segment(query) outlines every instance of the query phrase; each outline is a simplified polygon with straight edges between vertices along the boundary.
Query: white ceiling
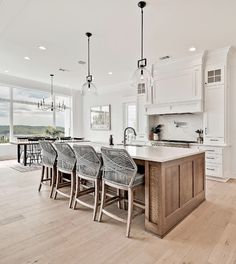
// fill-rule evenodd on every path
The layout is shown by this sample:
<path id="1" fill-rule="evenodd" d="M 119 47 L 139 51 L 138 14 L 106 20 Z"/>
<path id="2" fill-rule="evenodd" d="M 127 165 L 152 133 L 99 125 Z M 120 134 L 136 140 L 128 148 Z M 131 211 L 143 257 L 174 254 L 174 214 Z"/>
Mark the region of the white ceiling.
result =
<path id="1" fill-rule="evenodd" d="M 111 85 L 129 80 L 139 58 L 139 47 L 140 11 L 135 0 L 26 0 L 0 0 L 0 73 L 9 70 L 8 74 L 39 81 L 50 82 L 49 73 L 55 73 L 55 84 L 64 86 L 68 85 L 73 88 L 79 89 L 84 81 L 86 73 L 86 66 L 78 65 L 78 60 L 86 60 L 87 55 L 87 40 L 84 34 L 88 31 L 94 33 L 91 41 L 92 71 L 98 88 L 104 86 Z M 176 57 L 189 55 L 188 47 L 196 46 L 198 52 L 209 49 L 219 48 L 231 45 L 236 46 L 236 22 L 235 18 L 236 6 L 236 0 L 147 0 L 147 6 L 144 11 L 145 19 L 145 54 L 150 64 L 158 60 L 159 56 L 169 55 Z M 36 47 L 40 45 L 46 46 L 48 50 L 42 51 Z M 71 72 L 59 72 L 58 68 L 66 68 Z M 31 57 L 31 61 L 24 60 L 24 56 Z M 109 71 L 113 71 L 113 75 L 108 75 Z"/>

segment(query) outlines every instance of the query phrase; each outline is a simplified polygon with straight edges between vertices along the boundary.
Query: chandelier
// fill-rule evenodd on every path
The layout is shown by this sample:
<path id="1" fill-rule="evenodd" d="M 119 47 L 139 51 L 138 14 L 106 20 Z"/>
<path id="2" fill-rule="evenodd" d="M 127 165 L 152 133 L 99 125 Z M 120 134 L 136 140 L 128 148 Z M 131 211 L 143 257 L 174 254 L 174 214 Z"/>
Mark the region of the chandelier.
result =
<path id="1" fill-rule="evenodd" d="M 146 88 L 147 87 L 151 85 L 151 83 L 152 79 L 151 74 L 146 67 L 147 65 L 147 59 L 145 58 L 144 57 L 143 53 L 144 55 L 143 41 L 144 43 L 143 36 L 144 29 L 143 14 L 143 9 L 146 5 L 146 2 L 142 1 L 141 0 L 138 4 L 138 6 L 141 10 L 141 56 L 137 63 L 137 68 L 133 76 L 133 83 L 136 87 L 137 86 L 141 84 L 144 84 Z"/>
<path id="2" fill-rule="evenodd" d="M 63 100 L 62 104 L 60 101 L 58 104 L 56 104 L 54 92 L 53 94 L 53 81 L 54 75 L 52 74 L 50 74 L 51 80 L 51 102 L 48 102 L 48 104 L 44 98 L 40 101 L 38 103 L 38 109 L 42 110 L 43 111 L 64 111 L 66 110 L 66 106 Z"/>
<path id="3" fill-rule="evenodd" d="M 92 33 L 88 32 L 85 34 L 88 38 L 88 73 L 86 77 L 86 82 L 83 84 L 82 89 L 81 91 L 82 95 L 89 94 L 97 94 L 97 89 L 96 87 L 92 82 L 93 79 L 91 74 L 90 71 L 90 38 L 92 35 Z"/>

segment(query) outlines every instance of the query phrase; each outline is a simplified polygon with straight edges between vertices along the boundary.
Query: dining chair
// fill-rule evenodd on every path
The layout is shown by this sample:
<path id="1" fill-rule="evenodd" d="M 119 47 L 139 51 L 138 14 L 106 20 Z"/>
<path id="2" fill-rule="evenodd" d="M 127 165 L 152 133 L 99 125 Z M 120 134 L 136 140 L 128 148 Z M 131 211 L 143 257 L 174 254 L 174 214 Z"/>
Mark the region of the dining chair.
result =
<path id="1" fill-rule="evenodd" d="M 43 183 L 49 181 L 50 183 L 51 189 L 50 194 L 50 198 L 52 197 L 55 184 L 57 171 L 56 170 L 56 165 L 57 153 L 55 149 L 51 143 L 47 141 L 39 141 L 39 145 L 42 151 L 42 158 L 41 156 L 42 162 L 42 169 L 41 178 L 39 186 L 38 191 L 40 191 Z M 46 174 L 45 176 L 45 172 L 46 170 Z"/>
<path id="2" fill-rule="evenodd" d="M 73 208 L 75 209 L 77 202 L 82 205 L 93 209 L 93 220 L 96 220 L 96 216 L 99 203 L 99 189 L 101 178 L 101 170 L 102 162 L 93 147 L 86 145 L 74 145 L 73 147 L 76 157 L 76 188 Z M 92 204 L 84 201 L 80 198 L 85 195 L 92 194 L 90 193 L 94 193 L 94 203 Z M 90 187 L 84 186 L 84 189 L 81 188 L 81 179 L 91 182 L 94 186 Z"/>
<path id="3" fill-rule="evenodd" d="M 61 195 L 69 198 L 69 209 L 70 207 L 71 209 L 73 200 L 75 188 L 75 184 L 76 164 L 76 159 L 75 154 L 72 148 L 66 143 L 54 143 L 54 145 L 56 149 L 58 154 L 57 161 L 57 173 L 56 184 L 55 188 L 54 199 L 56 199 L 58 193 Z M 70 194 L 69 194 L 62 189 L 66 189 L 63 187 L 67 187 L 70 186 Z M 69 175 L 69 179 L 64 176 L 64 174 Z"/>
<path id="4" fill-rule="evenodd" d="M 98 221 L 100 222 L 102 218 L 103 213 L 117 220 L 127 224 L 126 232 L 126 236 L 129 237 L 130 235 L 130 231 L 131 223 L 133 215 L 133 207 L 134 205 L 144 209 L 144 205 L 134 201 L 134 189 L 144 183 L 144 174 L 139 174 L 137 171 L 137 166 L 133 160 L 125 149 L 119 149 L 102 147 L 101 150 L 103 161 L 102 191 L 102 194 L 100 210 Z M 123 197 L 106 198 L 106 194 L 108 186 L 121 190 L 128 192 L 128 215 L 127 219 L 122 218 L 112 213 L 104 208 L 108 206 L 120 199 L 123 199 Z"/>

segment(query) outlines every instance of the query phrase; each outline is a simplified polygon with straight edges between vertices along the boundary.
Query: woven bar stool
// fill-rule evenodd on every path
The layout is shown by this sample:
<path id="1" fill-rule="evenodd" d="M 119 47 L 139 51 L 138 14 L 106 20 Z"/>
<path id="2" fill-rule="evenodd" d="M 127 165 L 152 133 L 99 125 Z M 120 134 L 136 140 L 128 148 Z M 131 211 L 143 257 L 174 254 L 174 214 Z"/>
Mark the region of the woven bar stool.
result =
<path id="1" fill-rule="evenodd" d="M 119 221 L 123 222 L 127 224 L 126 236 L 129 237 L 133 211 L 133 207 L 134 205 L 144 209 L 144 205 L 134 202 L 134 191 L 136 187 L 144 183 L 144 175 L 137 173 L 137 166 L 126 150 L 122 149 L 108 148 L 102 147 L 101 150 L 104 166 L 103 170 L 102 185 L 102 194 L 100 212 L 98 220 L 100 222 L 102 218 L 103 213 Z M 108 185 L 119 190 L 123 190 L 128 192 L 128 215 L 127 220 L 120 217 L 110 212 L 104 208 L 120 199 L 122 197 L 114 197 L 106 200 L 106 189 Z"/>
<path id="2" fill-rule="evenodd" d="M 56 199 L 58 193 L 64 196 L 69 198 L 69 208 L 71 208 L 73 200 L 75 188 L 75 177 L 76 169 L 75 171 L 76 165 L 76 158 L 73 150 L 68 144 L 64 143 L 54 143 L 54 145 L 56 149 L 58 154 L 57 163 L 57 177 L 55 189 L 54 199 Z M 70 195 L 63 191 L 62 188 L 67 187 L 67 185 L 71 187 L 70 191 Z M 63 174 L 69 174 L 70 176 L 70 180 L 64 178 Z"/>
<path id="3" fill-rule="evenodd" d="M 85 145 L 74 145 L 73 147 L 76 157 L 76 187 L 74 203 L 73 207 L 75 210 L 77 202 L 89 208 L 93 209 L 93 220 L 96 220 L 96 216 L 98 207 L 99 199 L 99 189 L 101 178 L 101 168 L 102 164 L 101 160 L 95 151 L 93 147 Z M 81 200 L 80 197 L 94 192 L 94 204 L 92 205 L 86 202 Z M 85 188 L 84 190 L 81 190 L 81 179 L 94 183 L 94 187 Z"/>
<path id="4" fill-rule="evenodd" d="M 57 153 L 55 149 L 51 143 L 47 141 L 39 141 L 39 144 L 42 151 L 41 156 L 42 154 L 42 170 L 40 183 L 38 189 L 39 193 L 41 189 L 43 183 L 49 181 L 51 186 L 50 197 L 51 198 L 53 194 L 53 190 L 55 185 L 57 171 L 56 170 L 56 165 Z M 45 169 L 46 171 L 46 176 L 45 173 Z"/>

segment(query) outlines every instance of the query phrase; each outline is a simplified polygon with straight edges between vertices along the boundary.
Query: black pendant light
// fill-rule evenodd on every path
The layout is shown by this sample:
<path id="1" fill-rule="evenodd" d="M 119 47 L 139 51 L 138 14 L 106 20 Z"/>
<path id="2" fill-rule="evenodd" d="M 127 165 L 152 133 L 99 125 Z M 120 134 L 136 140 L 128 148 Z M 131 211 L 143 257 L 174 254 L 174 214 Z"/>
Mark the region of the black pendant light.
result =
<path id="1" fill-rule="evenodd" d="M 92 77 L 90 70 L 90 38 L 92 35 L 92 33 L 88 32 L 84 35 L 86 35 L 88 39 L 88 75 L 86 77 L 86 82 L 83 84 L 82 89 L 82 95 L 91 94 L 96 94 L 97 92 L 96 86 L 92 83 L 93 78 Z"/>
<path id="2" fill-rule="evenodd" d="M 150 85 L 151 85 L 151 74 L 146 67 L 147 65 L 147 59 L 145 58 L 144 57 L 143 53 L 144 55 L 143 41 L 144 43 L 143 37 L 144 27 L 143 10 L 146 5 L 146 2 L 142 1 L 141 0 L 138 4 L 138 6 L 141 10 L 141 58 L 138 60 L 137 65 L 138 68 L 137 69 L 134 73 L 133 78 L 133 83 L 136 87 L 141 84 L 144 84 L 145 86 L 146 87 Z"/>

